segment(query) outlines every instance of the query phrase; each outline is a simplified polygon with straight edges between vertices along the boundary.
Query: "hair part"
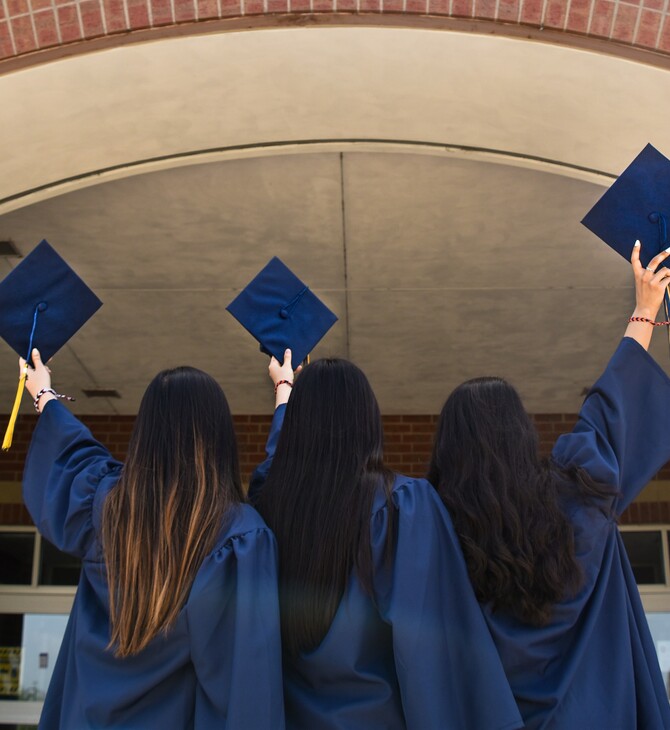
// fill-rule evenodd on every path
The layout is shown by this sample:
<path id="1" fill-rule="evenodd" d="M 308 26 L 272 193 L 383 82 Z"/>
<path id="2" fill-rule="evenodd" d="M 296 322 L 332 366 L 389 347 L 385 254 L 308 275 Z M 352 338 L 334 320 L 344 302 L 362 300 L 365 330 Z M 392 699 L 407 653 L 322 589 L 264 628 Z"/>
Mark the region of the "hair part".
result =
<path id="1" fill-rule="evenodd" d="M 186 601 L 197 572 L 206 556 L 213 549 L 229 507 L 243 501 L 234 428 L 225 394 L 216 381 L 204 372 L 189 366 L 161 371 L 148 386 L 141 403 L 130 441 L 127 459 L 119 482 L 106 498 L 102 518 L 102 542 L 109 592 L 111 633 L 110 646 L 118 658 L 140 653 L 154 637 L 172 627 Z"/>
<path id="2" fill-rule="evenodd" d="M 373 500 L 378 489 L 384 487 L 389 501 L 393 475 L 384 467 L 382 421 L 377 401 L 366 377 L 358 367 L 343 359 L 321 359 L 306 366 L 297 380 L 286 409 L 285 419 L 270 472 L 258 503 L 259 511 L 276 536 L 279 548 L 279 575 L 283 648 L 290 655 L 316 648 L 327 634 L 353 569 L 366 590 L 372 595 L 372 559 L 370 537 L 370 522 Z M 388 533 L 391 539 L 394 530 L 390 525 Z"/>
<path id="3" fill-rule="evenodd" d="M 612 496 L 613 490 L 597 483 L 581 468 L 562 469 L 546 459 L 540 460 L 537 431 L 516 390 L 502 378 L 484 377 L 467 381 L 454 390 L 445 403 L 439 419 L 427 478 L 436 488 L 451 515 L 463 549 L 471 581 L 480 602 L 490 604 L 493 610 L 506 612 L 531 625 L 545 625 L 550 619 L 554 604 L 577 593 L 583 583 L 583 574 L 575 555 L 573 528 L 562 509 L 561 496 L 567 488 L 587 500 Z"/>

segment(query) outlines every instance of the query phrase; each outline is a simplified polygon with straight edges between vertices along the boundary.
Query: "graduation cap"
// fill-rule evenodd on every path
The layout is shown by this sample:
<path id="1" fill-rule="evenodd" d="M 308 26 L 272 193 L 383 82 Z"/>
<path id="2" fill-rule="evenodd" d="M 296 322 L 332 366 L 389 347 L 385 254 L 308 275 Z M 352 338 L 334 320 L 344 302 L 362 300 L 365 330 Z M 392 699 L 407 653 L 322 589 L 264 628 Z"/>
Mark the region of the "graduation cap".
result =
<path id="1" fill-rule="evenodd" d="M 653 257 L 668 247 L 668 223 L 670 219 L 670 160 L 648 143 L 587 214 L 581 222 L 606 243 L 629 261 L 635 241 L 639 239 L 642 244 L 640 259 L 645 268 Z"/>
<path id="2" fill-rule="evenodd" d="M 48 361 L 81 327 L 103 304 L 83 281 L 44 239 L 0 284 L 0 336 L 29 364 L 33 348 L 37 347 L 44 362 Z M 10 447 L 15 423 L 19 408 L 27 371 L 25 369 L 21 376 L 14 405 L 2 448 L 6 450 Z"/>
<path id="3" fill-rule="evenodd" d="M 277 257 L 273 258 L 226 308 L 260 343 L 262 352 L 274 356 L 279 362 L 283 362 L 285 349 L 291 348 L 294 363 L 302 362 L 314 347 L 338 319 L 304 283 Z"/>

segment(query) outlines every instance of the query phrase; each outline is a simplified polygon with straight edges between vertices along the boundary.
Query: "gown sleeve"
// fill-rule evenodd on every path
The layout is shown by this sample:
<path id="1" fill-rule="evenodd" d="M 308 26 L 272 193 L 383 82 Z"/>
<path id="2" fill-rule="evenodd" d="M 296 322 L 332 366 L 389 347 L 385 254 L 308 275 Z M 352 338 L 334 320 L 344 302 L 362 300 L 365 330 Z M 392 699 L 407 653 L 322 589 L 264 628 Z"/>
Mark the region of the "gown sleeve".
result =
<path id="1" fill-rule="evenodd" d="M 28 453 L 23 478 L 23 497 L 27 508 L 40 534 L 62 551 L 81 558 L 87 557 L 95 543 L 104 496 L 118 479 L 122 464 L 113 458 L 106 448 L 96 441 L 88 429 L 58 401 L 52 400 L 46 404 L 34 431 Z M 99 488 L 103 480 L 105 488 Z"/>
<path id="2" fill-rule="evenodd" d="M 619 493 L 614 502 L 615 514 L 620 515 L 664 464 L 670 459 L 670 379 L 644 348 L 633 339 L 624 337 L 604 371 L 585 399 L 573 432 L 559 437 L 552 452 L 553 459 L 560 465 L 583 467 L 595 481 L 617 488 Z"/>
<path id="3" fill-rule="evenodd" d="M 266 459 L 256 468 L 251 476 L 248 493 L 248 500 L 252 505 L 257 503 L 266 480 L 270 469 L 283 423 L 286 408 L 286 404 L 282 404 L 275 409 L 266 445 Z"/>
<path id="4" fill-rule="evenodd" d="M 408 730 L 441 730 L 453 728 L 476 728 L 480 730 L 507 730 L 524 727 L 500 659 L 469 580 L 465 563 L 449 514 L 432 487 L 424 480 L 410 480 L 407 484 L 395 490 L 393 496 L 397 511 L 397 538 L 393 567 L 387 574 L 388 583 L 376 580 L 375 591 L 382 617 L 391 625 L 395 665 Z M 380 555 L 386 538 L 388 510 L 384 509 L 372 516 L 373 554 Z"/>
<path id="5" fill-rule="evenodd" d="M 206 559 L 194 584 L 187 606 L 192 661 L 197 679 L 194 730 L 207 728 L 269 730 L 284 730 L 284 720 L 280 628 L 276 569 L 277 553 L 274 537 L 266 527 L 233 537 L 224 546 Z"/>

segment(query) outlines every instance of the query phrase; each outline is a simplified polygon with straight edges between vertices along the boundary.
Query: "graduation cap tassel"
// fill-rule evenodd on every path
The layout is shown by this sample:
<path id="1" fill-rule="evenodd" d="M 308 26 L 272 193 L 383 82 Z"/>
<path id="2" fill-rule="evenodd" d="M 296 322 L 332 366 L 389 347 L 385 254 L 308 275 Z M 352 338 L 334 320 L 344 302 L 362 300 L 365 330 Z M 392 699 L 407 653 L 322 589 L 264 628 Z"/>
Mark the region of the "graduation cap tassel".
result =
<path id="1" fill-rule="evenodd" d="M 14 403 L 7 428 L 5 434 L 2 446 L 2 450 L 5 451 L 9 450 L 12 444 L 14 430 L 21 401 L 27 375 L 27 366 L 25 366 L 19 380 L 17 391 Z"/>
<path id="2" fill-rule="evenodd" d="M 12 444 L 14 430 L 20 406 L 28 370 L 28 365 L 32 351 L 33 341 L 37 323 L 38 313 L 46 308 L 44 303 L 40 303 L 35 307 L 32 327 L 29 340 L 28 352 L 25 360 L 26 364 L 23 367 L 19 381 L 14 403 L 2 445 L 2 450 L 5 451 L 9 450 Z"/>

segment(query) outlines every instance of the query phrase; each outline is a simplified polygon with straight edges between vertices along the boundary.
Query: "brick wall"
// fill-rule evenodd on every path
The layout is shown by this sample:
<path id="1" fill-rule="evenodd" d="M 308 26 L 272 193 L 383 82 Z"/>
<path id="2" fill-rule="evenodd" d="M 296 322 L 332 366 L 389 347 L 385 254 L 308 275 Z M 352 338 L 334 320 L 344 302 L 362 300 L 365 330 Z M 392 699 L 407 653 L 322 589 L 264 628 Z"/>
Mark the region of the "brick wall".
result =
<path id="1" fill-rule="evenodd" d="M 386 415 L 384 419 L 387 465 L 394 470 L 412 476 L 424 476 L 432 448 L 432 438 L 437 420 L 436 415 Z M 245 484 L 252 470 L 264 457 L 264 447 L 271 419 L 270 415 L 239 415 L 234 417 L 238 440 L 242 477 Z M 88 416 L 81 419 L 88 425 L 95 437 L 107 446 L 117 458 L 123 459 L 134 420 L 134 416 Z M 30 437 L 36 421 L 36 415 L 22 415 L 17 425 L 12 448 L 9 452 L 0 454 L 0 481 L 20 481 Z M 546 456 L 558 436 L 571 430 L 576 420 L 575 414 L 535 414 L 534 418 L 539 432 L 541 451 Z M 670 522 L 670 502 L 656 501 L 632 504 L 622 518 L 623 524 L 648 524 L 658 522 Z M 0 524 L 31 524 L 22 505 L 0 504 Z M 655 478 L 670 481 L 670 465 L 666 465 Z M 0 423 L 6 423 L 6 417 L 0 417 Z"/>
<path id="2" fill-rule="evenodd" d="M 622 52 L 617 46 L 649 50 L 659 54 L 670 54 L 670 27 L 668 2 L 663 0 L 446 0 L 0 0 L 0 60 L 79 43 L 81 52 L 94 47 L 96 39 L 112 38 L 112 43 L 127 42 L 130 32 L 138 39 L 146 39 L 150 30 L 158 29 L 163 35 L 211 30 L 212 23 L 242 28 L 312 24 L 325 22 L 343 24 L 361 22 L 378 25 L 395 24 L 402 18 L 424 26 L 449 21 L 444 27 L 472 30 L 477 23 L 487 24 L 482 31 L 536 38 L 569 44 L 579 44 L 583 39 L 610 42 L 613 52 Z"/>

